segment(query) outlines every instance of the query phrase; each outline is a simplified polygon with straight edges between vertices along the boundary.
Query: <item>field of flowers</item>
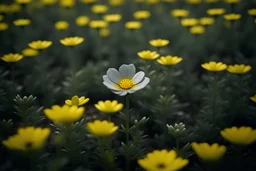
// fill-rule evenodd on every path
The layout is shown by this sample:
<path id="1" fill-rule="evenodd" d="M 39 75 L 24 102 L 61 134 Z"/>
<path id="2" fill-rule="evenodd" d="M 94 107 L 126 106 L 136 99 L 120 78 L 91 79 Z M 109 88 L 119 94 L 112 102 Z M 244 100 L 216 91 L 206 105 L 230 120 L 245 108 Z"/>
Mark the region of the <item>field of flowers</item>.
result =
<path id="1" fill-rule="evenodd" d="M 256 81 L 256 9 L 256 0 L 1 0 L 0 5 L 0 147 L 0 171 L 173 171 L 256 171 Z"/>

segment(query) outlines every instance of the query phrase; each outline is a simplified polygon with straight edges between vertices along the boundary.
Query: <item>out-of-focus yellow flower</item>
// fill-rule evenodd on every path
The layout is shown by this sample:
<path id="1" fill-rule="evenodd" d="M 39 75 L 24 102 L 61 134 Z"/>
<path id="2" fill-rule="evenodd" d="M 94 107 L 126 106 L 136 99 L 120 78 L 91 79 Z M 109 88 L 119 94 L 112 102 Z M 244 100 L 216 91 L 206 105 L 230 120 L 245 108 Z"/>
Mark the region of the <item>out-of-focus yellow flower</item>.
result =
<path id="1" fill-rule="evenodd" d="M 167 3 L 175 3 L 177 1 L 175 0 L 162 0 L 162 2 Z"/>
<path id="2" fill-rule="evenodd" d="M 211 8 L 213 9 L 208 9 L 207 12 L 208 15 L 215 16 L 215 17 L 221 15 L 225 13 L 225 9 L 223 8 Z"/>
<path id="3" fill-rule="evenodd" d="M 186 166 L 189 162 L 189 160 L 178 157 L 176 151 L 174 150 L 168 151 L 164 149 L 165 150 L 155 150 L 152 152 L 147 154 L 145 158 L 141 159 L 138 160 L 138 164 L 144 169 L 147 171 L 176 171 L 181 169 Z"/>
<path id="4" fill-rule="evenodd" d="M 8 13 L 9 9 L 9 6 L 6 4 L 0 4 L 0 13 Z"/>
<path id="5" fill-rule="evenodd" d="M 13 22 L 15 26 L 19 26 L 23 27 L 29 25 L 30 25 L 31 21 L 30 19 L 18 19 L 14 21 Z"/>
<path id="6" fill-rule="evenodd" d="M 190 33 L 195 34 L 193 35 L 197 35 L 205 33 L 205 27 L 203 26 L 197 25 L 199 26 L 193 26 L 189 29 Z"/>
<path id="7" fill-rule="evenodd" d="M 236 64 L 234 65 L 229 65 L 227 69 L 228 72 L 236 74 L 244 74 L 250 71 L 252 67 L 249 65 L 239 64 L 241 65 Z"/>
<path id="8" fill-rule="evenodd" d="M 53 5 L 57 3 L 57 0 L 40 0 L 41 4 L 46 5 Z"/>
<path id="9" fill-rule="evenodd" d="M 142 27 L 142 23 L 138 21 L 129 21 L 125 23 L 125 28 L 133 30 L 140 29 Z"/>
<path id="10" fill-rule="evenodd" d="M 205 0 L 206 3 L 216 3 L 220 0 Z"/>
<path id="11" fill-rule="evenodd" d="M 27 49 L 22 50 L 22 54 L 27 57 L 33 57 L 38 55 L 40 53 L 38 51 L 30 48 L 25 48 Z"/>
<path id="12" fill-rule="evenodd" d="M 162 47 L 167 46 L 169 44 L 169 40 L 163 39 L 152 39 L 154 40 L 150 40 L 149 42 L 151 46 L 159 48 Z"/>
<path id="13" fill-rule="evenodd" d="M 96 104 L 95 105 L 96 108 L 100 111 L 108 114 L 112 114 L 118 112 L 123 109 L 123 105 L 122 103 L 118 103 L 118 101 L 117 100 L 109 101 L 111 100 L 107 100 L 105 101 L 100 101 Z"/>
<path id="14" fill-rule="evenodd" d="M 195 18 L 186 18 L 181 20 L 181 25 L 185 27 L 191 27 L 197 25 L 199 22 L 199 20 Z"/>
<path id="15" fill-rule="evenodd" d="M 108 22 L 107 22 L 103 20 L 92 20 L 89 22 L 89 26 L 92 28 L 96 29 L 100 29 L 108 27 Z"/>
<path id="16" fill-rule="evenodd" d="M 152 60 L 158 58 L 160 56 L 156 51 L 152 51 L 147 50 L 139 52 L 137 54 L 140 58 L 148 60 Z"/>
<path id="17" fill-rule="evenodd" d="M 146 19 L 150 17 L 151 15 L 150 11 L 144 10 L 140 10 L 135 12 L 134 11 L 133 15 L 135 19 Z"/>
<path id="18" fill-rule="evenodd" d="M 51 120 L 51 121 L 63 123 L 70 124 L 80 119 L 83 115 L 85 108 L 83 107 L 79 107 L 75 105 L 74 106 L 70 106 L 66 105 L 62 106 L 55 105 L 50 109 L 45 109 L 44 112 L 47 118 Z"/>
<path id="19" fill-rule="evenodd" d="M 107 12 L 108 11 L 108 7 L 105 5 L 94 5 L 94 7 L 93 5 L 91 9 L 93 13 L 98 14 L 102 14 Z"/>
<path id="20" fill-rule="evenodd" d="M 21 11 L 21 5 L 16 3 L 14 3 L 10 5 L 9 8 L 9 13 L 17 13 Z"/>
<path id="21" fill-rule="evenodd" d="M 104 121 L 96 120 L 93 122 L 91 122 L 87 123 L 87 127 L 88 129 L 91 134 L 97 137 L 105 137 L 110 136 L 115 132 L 118 130 L 118 126 L 115 126 L 113 122 L 109 122 L 105 120 Z"/>
<path id="22" fill-rule="evenodd" d="M 241 18 L 241 14 L 238 14 L 232 13 L 230 14 L 226 14 L 223 16 L 225 20 L 232 21 L 239 20 Z"/>
<path id="23" fill-rule="evenodd" d="M 252 16 L 256 16 L 256 9 L 249 9 L 248 12 L 248 14 Z"/>
<path id="24" fill-rule="evenodd" d="M 17 62 L 21 60 L 22 58 L 23 60 L 23 56 L 17 53 L 13 54 L 14 53 L 10 53 L 8 54 L 7 54 L 0 58 L 2 59 L 2 60 L 9 63 L 10 62 Z"/>
<path id="25" fill-rule="evenodd" d="M 198 4 L 202 3 L 202 0 L 186 0 L 187 3 L 192 4 Z"/>
<path id="26" fill-rule="evenodd" d="M 163 56 L 161 57 L 159 58 L 161 59 L 157 59 L 157 62 L 162 65 L 169 66 L 175 65 L 181 62 L 182 60 L 183 59 L 177 56 Z"/>
<path id="27" fill-rule="evenodd" d="M 151 5 L 160 3 L 160 0 L 146 0 L 147 4 L 151 4 Z"/>
<path id="28" fill-rule="evenodd" d="M 31 2 L 33 0 L 16 0 L 15 2 L 19 4 L 27 4 Z"/>
<path id="29" fill-rule="evenodd" d="M 224 155 L 227 149 L 224 145 L 220 145 L 216 143 L 215 143 L 211 145 L 207 143 L 199 143 L 193 142 L 192 145 L 192 147 L 198 157 L 202 160 L 208 162 L 214 162 L 220 160 Z"/>
<path id="30" fill-rule="evenodd" d="M 175 9 L 171 11 L 171 15 L 178 18 L 185 17 L 187 17 L 189 15 L 189 11 L 184 9 Z"/>
<path id="31" fill-rule="evenodd" d="M 121 20 L 122 16 L 119 14 L 108 14 L 103 16 L 104 20 L 111 23 L 112 22 L 117 22 Z"/>
<path id="32" fill-rule="evenodd" d="M 112 6 L 119 6 L 123 4 L 124 4 L 124 0 L 109 0 L 109 4 Z"/>
<path id="33" fill-rule="evenodd" d="M 99 30 L 99 33 L 100 37 L 108 37 L 110 34 L 110 29 L 108 28 L 103 28 Z"/>
<path id="34" fill-rule="evenodd" d="M 59 3 L 60 6 L 64 8 L 72 8 L 75 4 L 75 0 L 60 0 Z"/>
<path id="35" fill-rule="evenodd" d="M 88 24 L 90 20 L 87 16 L 78 16 L 76 19 L 76 24 L 79 26 L 84 26 L 88 25 Z"/>
<path id="36" fill-rule="evenodd" d="M 1 22 L 4 18 L 4 16 L 2 15 L 0 15 L 0 20 Z"/>
<path id="37" fill-rule="evenodd" d="M 7 140 L 2 141 L 2 144 L 8 148 L 13 150 L 28 151 L 33 151 L 41 149 L 44 145 L 46 141 L 50 134 L 51 130 L 48 128 L 33 127 L 31 126 L 32 127 L 19 128 L 17 134 L 14 135 L 9 137 Z"/>
<path id="38" fill-rule="evenodd" d="M 235 4 L 240 3 L 240 0 L 225 0 L 226 3 L 231 4 Z"/>
<path id="39" fill-rule="evenodd" d="M 67 30 L 69 26 L 69 23 L 66 21 L 57 21 L 55 24 L 55 29 L 60 30 Z"/>
<path id="40" fill-rule="evenodd" d="M 28 44 L 30 48 L 37 50 L 42 50 L 47 48 L 51 46 L 52 45 L 52 41 L 45 41 L 37 40 L 39 41 L 34 41 Z"/>
<path id="41" fill-rule="evenodd" d="M 0 31 L 4 31 L 8 29 L 9 27 L 7 23 L 1 22 L 0 23 Z"/>
<path id="42" fill-rule="evenodd" d="M 215 61 L 210 61 L 209 63 L 205 63 L 201 65 L 204 69 L 209 70 L 207 71 L 217 72 L 221 71 L 226 70 L 227 66 L 228 65 L 224 64 L 221 62 L 216 63 Z"/>
<path id="43" fill-rule="evenodd" d="M 235 145 L 239 145 L 244 146 L 249 145 L 256 141 L 256 129 L 252 129 L 251 127 L 247 127 L 243 126 L 239 128 L 234 126 L 235 127 L 227 128 L 226 128 L 220 132 L 222 137 L 229 142 Z"/>
<path id="44" fill-rule="evenodd" d="M 92 4 L 96 2 L 96 0 L 80 0 L 80 2 L 87 4 Z"/>
<path id="45" fill-rule="evenodd" d="M 254 96 L 250 97 L 250 99 L 256 103 L 256 93 Z"/>
<path id="46" fill-rule="evenodd" d="M 86 104 L 89 100 L 89 98 L 85 98 L 85 96 L 78 97 L 76 94 L 75 96 L 74 96 L 70 99 L 65 100 L 65 104 L 69 105 L 70 106 L 77 105 L 75 106 L 80 106 Z"/>
<path id="47" fill-rule="evenodd" d="M 214 18 L 208 17 L 203 17 L 202 19 L 201 17 L 199 21 L 201 25 L 205 26 L 212 25 L 214 22 Z"/>
<path id="48" fill-rule="evenodd" d="M 76 46 L 80 44 L 84 41 L 84 38 L 80 37 L 66 37 L 68 38 L 61 39 L 60 42 L 62 44 L 65 46 L 73 46 L 71 47 Z"/>

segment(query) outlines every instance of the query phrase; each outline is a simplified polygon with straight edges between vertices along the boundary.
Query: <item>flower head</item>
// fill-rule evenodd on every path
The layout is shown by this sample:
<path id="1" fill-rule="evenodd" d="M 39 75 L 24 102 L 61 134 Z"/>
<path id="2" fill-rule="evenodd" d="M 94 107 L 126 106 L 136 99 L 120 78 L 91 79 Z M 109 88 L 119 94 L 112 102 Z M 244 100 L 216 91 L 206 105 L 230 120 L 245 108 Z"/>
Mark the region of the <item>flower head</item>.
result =
<path id="1" fill-rule="evenodd" d="M 254 96 L 250 97 L 250 99 L 256 103 L 256 93 Z"/>
<path id="2" fill-rule="evenodd" d="M 76 46 L 80 44 L 84 41 L 84 38 L 80 37 L 69 37 L 67 38 L 61 39 L 60 42 L 62 44 L 65 46 L 73 46 L 71 47 Z"/>
<path id="3" fill-rule="evenodd" d="M 60 0 L 59 3 L 60 6 L 64 8 L 72 8 L 75 4 L 75 0 Z"/>
<path id="4" fill-rule="evenodd" d="M 87 16 L 80 16 L 76 18 L 76 24 L 79 26 L 84 26 L 88 25 L 88 24 L 90 20 Z"/>
<path id="5" fill-rule="evenodd" d="M 225 13 L 225 9 L 223 8 L 211 8 L 213 9 L 208 9 L 207 12 L 208 15 L 215 16 L 215 17 L 221 15 Z"/>
<path id="6" fill-rule="evenodd" d="M 111 100 L 108 100 L 104 101 L 100 101 L 96 104 L 95 105 L 95 106 L 99 111 L 109 114 L 115 113 L 121 110 L 122 110 L 123 106 L 123 104 L 122 103 L 118 103 L 118 101 L 117 100 L 109 101 Z"/>
<path id="7" fill-rule="evenodd" d="M 67 30 L 69 26 L 69 23 L 66 21 L 57 21 L 55 24 L 56 31 L 57 30 Z"/>
<path id="8" fill-rule="evenodd" d="M 219 63 L 212 61 L 208 62 L 210 63 L 205 63 L 201 65 L 203 68 L 209 71 L 211 71 L 216 72 L 225 70 L 227 67 L 227 65 L 222 63 L 223 62 L 217 62 Z"/>
<path id="9" fill-rule="evenodd" d="M 199 22 L 199 20 L 195 18 L 186 18 L 181 20 L 181 25 L 185 27 L 191 27 L 197 25 Z"/>
<path id="10" fill-rule="evenodd" d="M 235 145 L 239 145 L 244 146 L 249 145 L 256 141 L 256 129 L 252 129 L 251 127 L 247 127 L 243 126 L 239 128 L 237 127 L 226 128 L 220 132 L 222 137 L 229 142 Z"/>
<path id="11" fill-rule="evenodd" d="M 14 53 L 11 53 L 7 54 L 0 58 L 2 59 L 2 60 L 9 63 L 10 62 L 16 62 L 20 61 L 23 57 L 23 56 L 17 53 L 13 54 Z"/>
<path id="12" fill-rule="evenodd" d="M 77 97 L 79 96 L 74 96 L 69 100 L 70 99 L 66 100 L 65 99 L 65 104 L 69 105 L 70 106 L 77 105 L 75 106 L 80 106 L 86 104 L 89 100 L 89 98 L 85 98 L 85 96 Z"/>
<path id="13" fill-rule="evenodd" d="M 45 41 L 37 40 L 39 41 L 34 41 L 28 44 L 30 48 L 38 50 L 42 50 L 47 48 L 51 46 L 52 45 L 52 41 Z"/>
<path id="14" fill-rule="evenodd" d="M 119 14 L 106 14 L 108 15 L 104 15 L 103 17 L 105 21 L 112 23 L 113 22 L 117 22 L 121 20 L 122 16 Z"/>
<path id="15" fill-rule="evenodd" d="M 147 171 L 176 171 L 181 169 L 187 165 L 189 161 L 186 159 L 181 158 L 177 156 L 177 153 L 173 150 L 169 151 L 165 150 L 155 150 L 152 152 L 147 154 L 145 158 L 141 159 L 138 160 L 138 164 L 144 169 Z"/>
<path id="16" fill-rule="evenodd" d="M 112 6 L 119 6 L 123 4 L 125 0 L 109 0 L 109 4 Z"/>
<path id="17" fill-rule="evenodd" d="M 42 148 L 45 143 L 47 139 L 50 134 L 50 129 L 48 128 L 42 128 L 30 127 L 26 127 L 24 128 L 19 128 L 17 134 L 14 135 L 9 137 L 7 140 L 2 141 L 2 144 L 8 148 L 14 150 L 28 151 L 32 151 L 37 150 Z"/>
<path id="18" fill-rule="evenodd" d="M 115 126 L 114 123 L 106 121 L 107 120 L 102 121 L 98 120 L 93 121 L 95 122 L 91 122 L 87 123 L 87 127 L 90 133 L 97 137 L 105 137 L 110 136 L 115 132 L 118 130 L 118 126 Z"/>
<path id="19" fill-rule="evenodd" d="M 140 58 L 148 60 L 152 60 L 158 58 L 160 56 L 156 51 L 152 51 L 147 50 L 139 52 L 137 54 Z"/>
<path id="20" fill-rule="evenodd" d="M 113 68 L 108 69 L 107 71 L 107 75 L 104 75 L 103 78 L 104 82 L 102 83 L 114 93 L 119 95 L 122 96 L 126 95 L 128 93 L 133 93 L 141 89 L 142 89 L 149 83 L 150 79 L 146 77 L 145 78 L 145 73 L 141 71 L 137 73 L 136 72 L 135 66 L 133 64 L 129 64 L 129 65 L 124 64 L 119 67 L 119 71 Z"/>
<path id="21" fill-rule="evenodd" d="M 91 20 L 89 24 L 90 27 L 96 29 L 100 29 L 108 27 L 108 22 L 107 22 L 103 20 Z"/>
<path id="22" fill-rule="evenodd" d="M 226 3 L 231 4 L 235 4 L 240 3 L 240 0 L 225 0 Z"/>
<path id="23" fill-rule="evenodd" d="M 0 31 L 3 31 L 8 29 L 9 27 L 7 23 L 1 22 L 0 23 Z"/>
<path id="24" fill-rule="evenodd" d="M 248 14 L 252 16 L 256 16 L 256 8 L 254 9 L 250 9 L 248 10 Z"/>
<path id="25" fill-rule="evenodd" d="M 182 17 L 187 17 L 189 15 L 189 11 L 184 9 L 175 9 L 171 11 L 171 15 L 175 17 L 181 18 Z"/>
<path id="26" fill-rule="evenodd" d="M 21 4 L 27 4 L 31 2 L 33 0 L 16 0 L 16 3 Z"/>
<path id="27" fill-rule="evenodd" d="M 140 29 L 142 27 L 142 23 L 138 21 L 129 21 L 125 23 L 125 28 L 132 30 Z"/>
<path id="28" fill-rule="evenodd" d="M 201 17 L 199 21 L 201 25 L 205 26 L 212 25 L 214 22 L 214 18 L 208 17 L 203 17 L 202 19 Z"/>
<path id="29" fill-rule="evenodd" d="M 110 29 L 108 28 L 103 28 L 99 30 L 99 33 L 100 37 L 108 37 L 110 34 Z"/>
<path id="30" fill-rule="evenodd" d="M 135 12 L 134 11 L 133 15 L 135 19 L 146 19 L 150 17 L 151 15 L 150 11 L 144 10 L 140 10 Z"/>
<path id="31" fill-rule="evenodd" d="M 203 1 L 201 0 L 186 0 L 187 3 L 192 4 L 199 4 Z"/>
<path id="32" fill-rule="evenodd" d="M 44 112 L 47 118 L 55 122 L 65 123 L 70 124 L 80 119 L 83 115 L 83 113 L 85 109 L 83 107 L 79 107 L 75 105 L 74 106 L 70 106 L 66 105 L 62 106 L 55 105 L 50 109 L 45 109 Z"/>
<path id="33" fill-rule="evenodd" d="M 159 48 L 162 47 L 167 46 L 169 44 L 169 40 L 163 39 L 152 39 L 154 40 L 150 40 L 149 42 L 151 46 Z"/>
<path id="34" fill-rule="evenodd" d="M 181 62 L 182 60 L 183 59 L 177 56 L 163 56 L 159 59 L 157 59 L 157 62 L 162 65 L 169 66 L 175 65 Z"/>
<path id="35" fill-rule="evenodd" d="M 36 56 L 40 53 L 38 51 L 30 48 L 25 48 L 27 49 L 22 50 L 22 54 L 27 57 L 31 57 Z"/>
<path id="36" fill-rule="evenodd" d="M 205 32 L 205 27 L 198 25 L 197 26 L 193 26 L 189 29 L 190 33 L 197 35 L 202 34 Z"/>
<path id="37" fill-rule="evenodd" d="M 241 65 L 236 64 L 234 65 L 230 65 L 227 67 L 227 71 L 231 73 L 238 74 L 244 74 L 250 71 L 252 67 L 249 65 L 239 64 Z"/>
<path id="38" fill-rule="evenodd" d="M 226 14 L 223 16 L 225 20 L 232 21 L 239 20 L 241 18 L 241 14 L 238 14 L 232 13 L 230 14 Z"/>
<path id="39" fill-rule="evenodd" d="M 18 19 L 12 22 L 15 24 L 13 25 L 18 26 L 24 26 L 22 27 L 29 25 L 30 25 L 31 21 L 32 20 L 26 19 Z"/>
<path id="40" fill-rule="evenodd" d="M 94 5 L 94 7 L 93 5 L 91 9 L 93 13 L 98 14 L 106 13 L 108 11 L 108 7 L 105 5 Z"/>

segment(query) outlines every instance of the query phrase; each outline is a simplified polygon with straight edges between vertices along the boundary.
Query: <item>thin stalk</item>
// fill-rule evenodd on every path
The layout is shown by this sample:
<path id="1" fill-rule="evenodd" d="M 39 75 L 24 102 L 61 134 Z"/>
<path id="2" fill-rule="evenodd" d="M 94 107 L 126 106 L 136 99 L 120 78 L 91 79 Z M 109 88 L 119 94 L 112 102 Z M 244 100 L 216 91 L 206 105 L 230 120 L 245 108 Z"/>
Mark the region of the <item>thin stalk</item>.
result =
<path id="1" fill-rule="evenodd" d="M 15 74 L 14 65 L 12 64 L 10 64 L 10 73 L 11 79 L 12 89 L 11 87 L 12 91 L 13 92 L 11 92 L 13 97 L 15 97 L 16 88 L 15 79 Z"/>
<path id="2" fill-rule="evenodd" d="M 129 123 L 130 119 L 129 108 L 129 96 L 127 93 L 126 98 L 126 146 L 128 146 L 129 140 L 129 127 L 130 127 Z M 129 161 L 128 150 L 126 150 L 126 171 L 129 171 L 130 170 Z"/>
<path id="3" fill-rule="evenodd" d="M 179 138 L 177 136 L 176 141 L 176 148 L 178 152 L 180 147 L 179 141 Z"/>
<path id="4" fill-rule="evenodd" d="M 214 72 L 213 74 L 212 89 L 212 116 L 214 116 L 216 111 L 216 94 L 217 82 L 216 75 Z"/>

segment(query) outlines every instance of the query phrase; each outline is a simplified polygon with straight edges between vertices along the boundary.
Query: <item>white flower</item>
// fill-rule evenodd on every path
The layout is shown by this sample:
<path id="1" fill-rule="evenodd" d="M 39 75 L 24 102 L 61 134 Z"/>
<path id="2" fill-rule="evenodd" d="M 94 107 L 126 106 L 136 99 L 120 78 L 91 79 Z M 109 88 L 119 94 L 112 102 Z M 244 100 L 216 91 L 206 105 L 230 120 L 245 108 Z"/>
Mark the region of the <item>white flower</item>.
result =
<path id="1" fill-rule="evenodd" d="M 107 75 L 104 75 L 103 78 L 104 82 L 102 83 L 109 88 L 112 92 L 121 96 L 125 96 L 128 93 L 134 93 L 134 92 L 144 88 L 149 82 L 150 80 L 149 78 L 145 77 L 145 73 L 141 71 L 140 71 L 136 73 L 136 70 L 134 65 L 133 64 L 129 64 L 129 65 L 124 64 L 119 67 L 119 71 L 118 71 L 114 68 L 109 68 L 107 71 Z"/>

